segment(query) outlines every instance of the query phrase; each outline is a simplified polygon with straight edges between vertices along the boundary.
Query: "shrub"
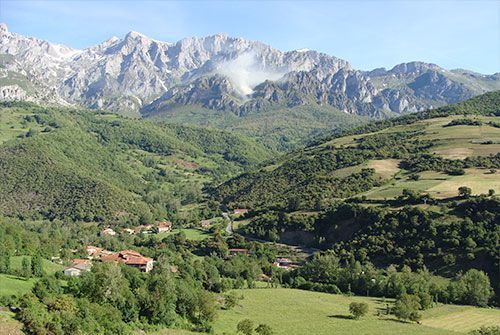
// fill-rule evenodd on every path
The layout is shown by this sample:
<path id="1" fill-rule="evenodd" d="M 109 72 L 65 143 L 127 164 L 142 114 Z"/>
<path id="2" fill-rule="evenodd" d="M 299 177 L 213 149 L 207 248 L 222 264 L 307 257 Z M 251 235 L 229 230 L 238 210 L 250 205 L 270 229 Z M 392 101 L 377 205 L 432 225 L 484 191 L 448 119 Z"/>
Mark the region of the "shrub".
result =
<path id="1" fill-rule="evenodd" d="M 368 311 L 368 306 L 366 303 L 360 302 L 362 303 L 352 302 L 349 306 L 349 310 L 351 314 L 352 314 L 354 319 L 358 319 L 366 315 Z"/>

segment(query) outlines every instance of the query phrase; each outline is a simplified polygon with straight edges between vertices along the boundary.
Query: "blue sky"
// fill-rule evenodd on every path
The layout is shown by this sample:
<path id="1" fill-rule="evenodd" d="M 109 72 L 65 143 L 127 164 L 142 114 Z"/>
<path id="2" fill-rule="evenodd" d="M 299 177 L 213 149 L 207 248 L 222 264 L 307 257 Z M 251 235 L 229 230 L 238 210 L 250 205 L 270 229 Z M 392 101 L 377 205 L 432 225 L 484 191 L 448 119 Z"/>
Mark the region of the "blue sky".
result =
<path id="1" fill-rule="evenodd" d="M 395 1 L 326 1 L 312 2 L 290 1 L 218 1 L 96 1 L 40 1 L 0 0 L 0 20 L 8 25 L 9 30 L 78 48 L 84 48 L 101 42 L 114 35 L 120 37 L 133 29 L 156 39 L 173 42 L 188 36 L 204 36 L 220 32 L 249 39 L 262 41 L 282 50 L 306 48 L 317 50 L 348 60 L 355 68 L 366 70 L 378 67 L 390 67 L 402 62 L 417 60 L 435 63 L 447 68 L 465 68 L 484 73 L 500 72 L 500 1 Z"/>

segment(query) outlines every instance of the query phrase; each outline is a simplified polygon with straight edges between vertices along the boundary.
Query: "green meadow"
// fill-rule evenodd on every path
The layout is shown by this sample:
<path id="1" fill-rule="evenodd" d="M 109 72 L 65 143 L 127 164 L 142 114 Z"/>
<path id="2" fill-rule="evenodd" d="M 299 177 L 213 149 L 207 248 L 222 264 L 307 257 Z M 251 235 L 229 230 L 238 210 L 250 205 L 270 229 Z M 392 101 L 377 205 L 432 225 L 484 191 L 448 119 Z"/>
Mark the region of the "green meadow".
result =
<path id="1" fill-rule="evenodd" d="M 463 334 L 483 326 L 500 326 L 500 310 L 452 305 L 440 305 L 423 312 L 423 318 L 420 324 L 400 321 L 393 316 L 384 314 L 387 304 L 392 305 L 392 299 L 371 298 L 355 296 L 346 296 L 284 288 L 272 289 L 261 288 L 257 289 L 235 290 L 243 298 L 234 309 L 220 311 L 214 325 L 214 334 L 237 334 L 236 329 L 237 323 L 244 319 L 249 319 L 253 321 L 255 326 L 262 323 L 271 326 L 275 335 L 301 335 L 305 334 L 324 335 L 349 335 L 353 334 L 362 335 L 421 335 L 442 335 Z M 349 306 L 350 302 L 366 302 L 369 306 L 369 311 L 367 315 L 358 320 L 351 319 L 349 312 Z M 167 329 L 150 334 L 152 335 L 178 335 L 197 334 L 182 330 Z"/>

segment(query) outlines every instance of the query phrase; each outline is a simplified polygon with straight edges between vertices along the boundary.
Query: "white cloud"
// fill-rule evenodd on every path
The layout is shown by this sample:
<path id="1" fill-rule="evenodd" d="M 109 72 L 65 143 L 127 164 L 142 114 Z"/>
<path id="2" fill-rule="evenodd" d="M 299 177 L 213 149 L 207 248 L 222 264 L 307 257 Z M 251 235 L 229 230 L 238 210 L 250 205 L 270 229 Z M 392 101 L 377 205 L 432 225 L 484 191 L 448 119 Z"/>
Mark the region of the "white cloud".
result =
<path id="1" fill-rule="evenodd" d="M 253 52 L 247 52 L 240 55 L 235 59 L 219 63 L 216 68 L 215 73 L 222 75 L 227 77 L 235 87 L 239 94 L 243 97 L 252 94 L 255 87 L 266 80 L 278 80 L 287 72 L 283 71 L 264 69 L 257 59 L 257 55 Z"/>

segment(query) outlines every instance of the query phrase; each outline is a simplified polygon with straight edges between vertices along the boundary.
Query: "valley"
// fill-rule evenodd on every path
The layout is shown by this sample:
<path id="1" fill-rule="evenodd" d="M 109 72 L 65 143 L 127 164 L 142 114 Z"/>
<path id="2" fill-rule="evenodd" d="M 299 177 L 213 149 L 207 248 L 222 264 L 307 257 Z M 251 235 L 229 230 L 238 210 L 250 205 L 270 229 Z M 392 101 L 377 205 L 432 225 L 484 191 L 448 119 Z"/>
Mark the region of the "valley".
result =
<path id="1" fill-rule="evenodd" d="M 31 1 L 0 1 L 0 256 L 0 334 L 25 335 L 274 335 L 371 334 L 500 335 L 500 81 L 494 32 L 500 31 L 493 2 L 318 1 L 241 2 Z"/>
<path id="2" fill-rule="evenodd" d="M 18 319 L 27 332 L 36 332 L 37 327 L 69 327 L 66 321 L 60 321 L 60 314 L 95 332 L 102 326 L 116 334 L 133 333 L 141 329 L 153 334 L 236 333 L 237 326 L 246 319 L 277 334 L 330 333 L 349 334 L 352 327 L 365 334 L 465 334 L 481 327 L 500 327 L 498 300 L 498 179 L 500 135 L 498 124 L 499 92 L 492 92 L 455 105 L 337 130 L 304 147 L 281 155 L 256 141 L 254 132 L 243 135 L 201 127 L 134 119 L 107 112 L 63 107 L 46 107 L 24 102 L 5 102 L 0 109 L 0 175 L 0 251 L 0 302 L 5 306 L 22 306 L 24 313 L 2 314 L 7 329 L 19 329 Z M 91 256 L 82 245 L 100 247 L 106 253 L 131 251 L 152 260 L 153 270 L 147 273 L 128 265 L 106 261 L 108 256 Z M 74 277 L 65 277 L 61 271 L 82 258 L 91 263 L 91 270 Z M 408 316 L 397 314 L 401 299 L 412 299 L 418 308 Z M 359 320 L 353 319 L 349 311 L 351 303 L 367 304 L 368 313 Z M 99 322 L 103 303 L 113 312 Z M 167 231 L 158 231 L 162 222 L 169 223 Z M 131 326 L 141 315 L 143 326 Z M 71 307 L 54 307 L 66 300 Z M 82 321 L 83 308 L 92 308 Z M 465 327 L 460 321 L 465 318 L 470 321 Z M 105 323 L 113 318 L 114 326 Z"/>

